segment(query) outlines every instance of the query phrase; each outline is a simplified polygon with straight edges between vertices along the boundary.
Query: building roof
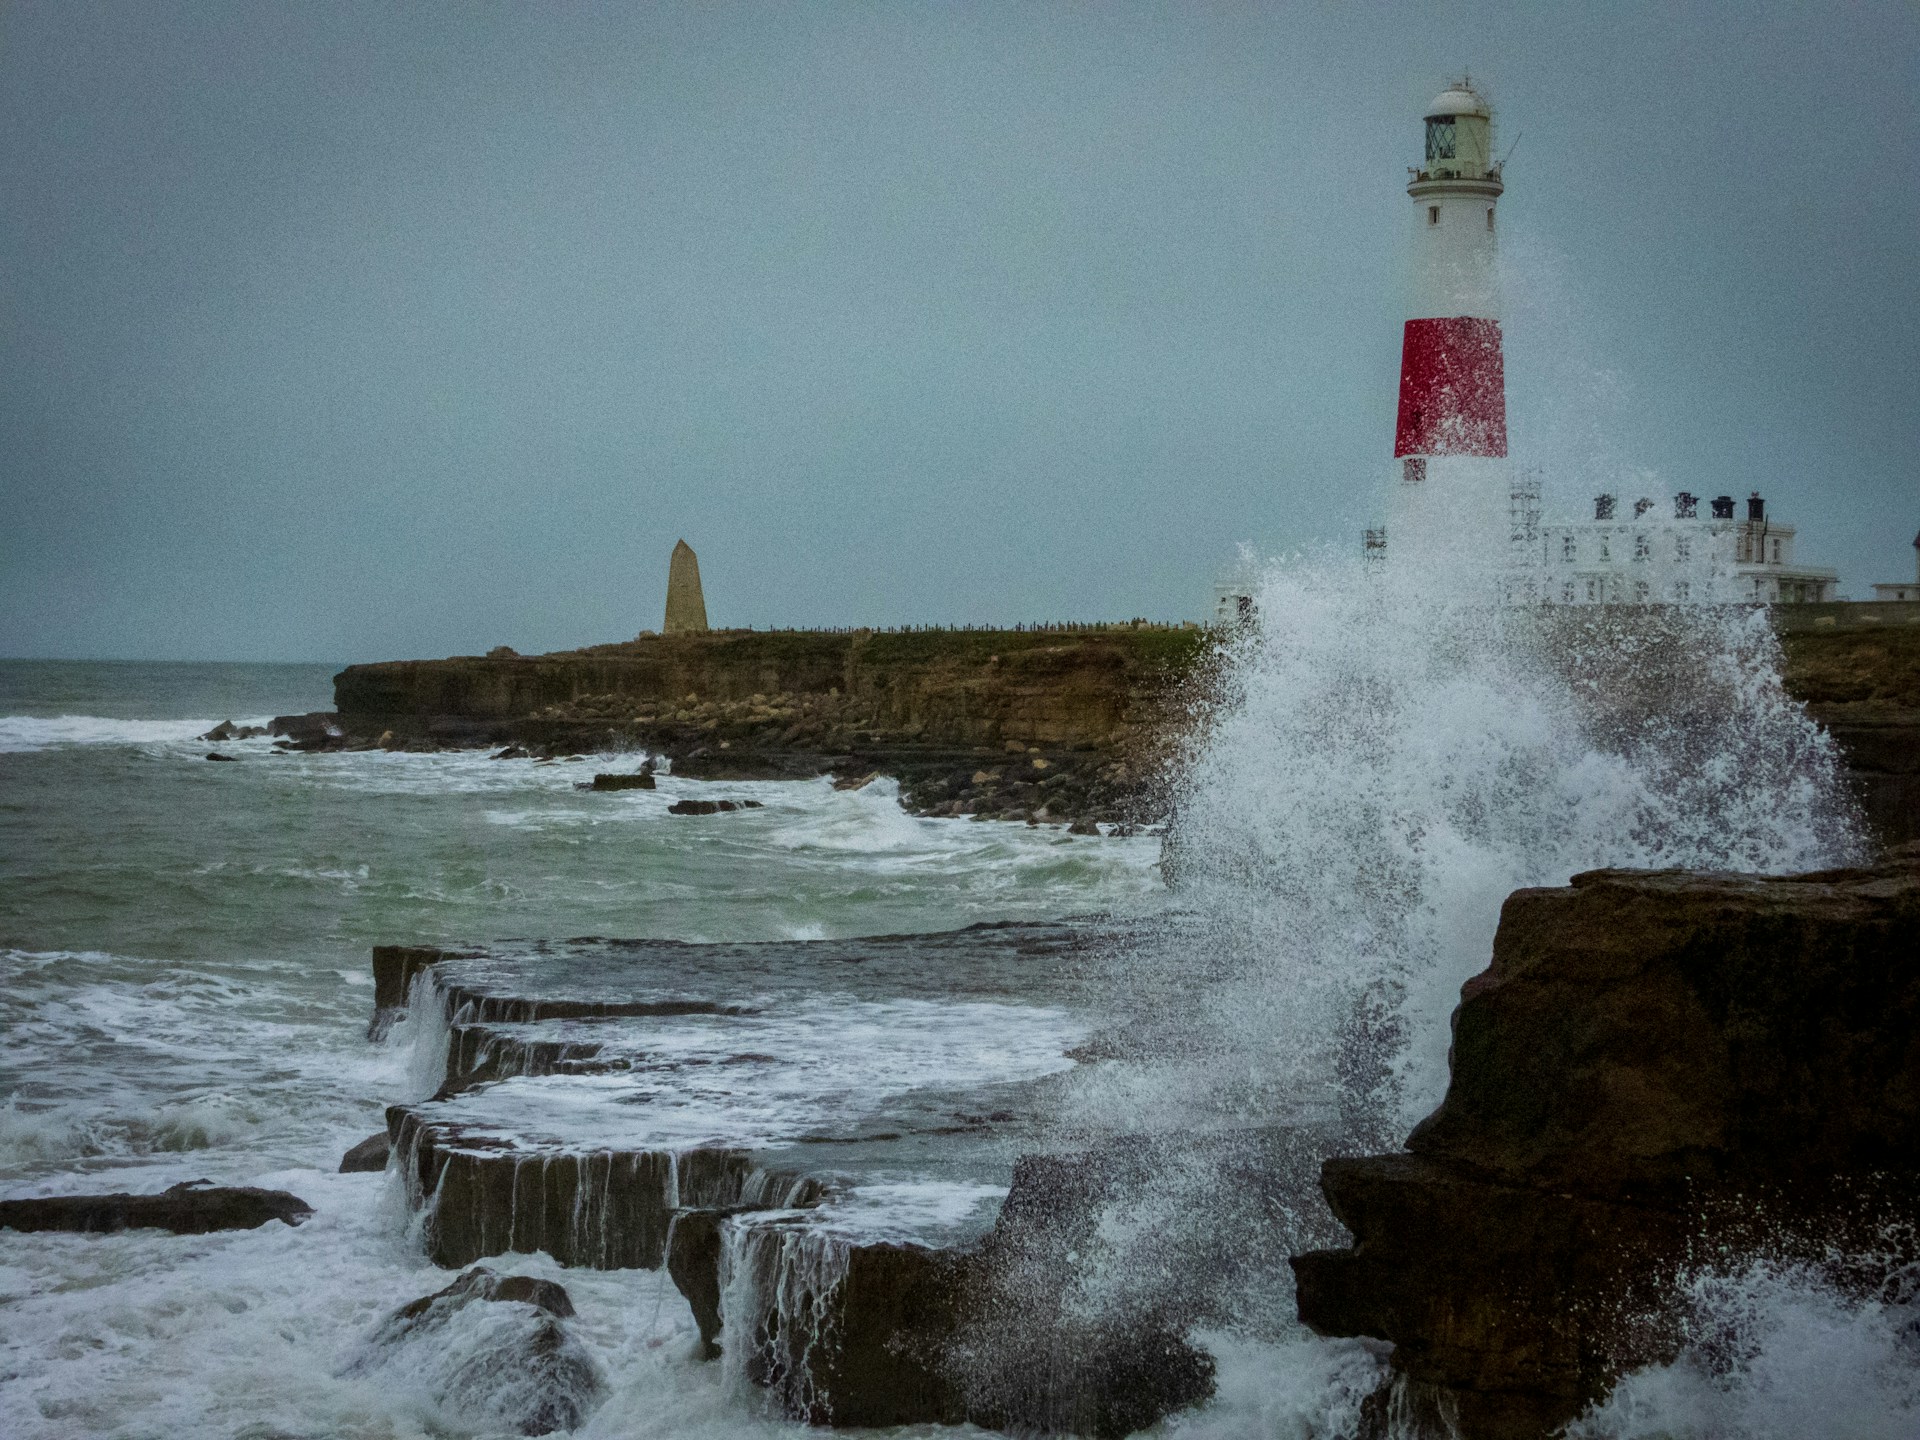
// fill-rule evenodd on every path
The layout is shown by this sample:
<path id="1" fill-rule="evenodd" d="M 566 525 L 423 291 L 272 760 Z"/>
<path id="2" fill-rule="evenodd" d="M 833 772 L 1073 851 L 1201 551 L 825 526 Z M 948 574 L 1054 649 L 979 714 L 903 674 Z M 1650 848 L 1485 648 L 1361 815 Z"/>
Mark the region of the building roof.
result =
<path id="1" fill-rule="evenodd" d="M 1490 112 L 1486 101 L 1464 82 L 1449 88 L 1434 98 L 1425 111 L 1428 118 L 1442 116 L 1466 114 L 1488 116 Z"/>

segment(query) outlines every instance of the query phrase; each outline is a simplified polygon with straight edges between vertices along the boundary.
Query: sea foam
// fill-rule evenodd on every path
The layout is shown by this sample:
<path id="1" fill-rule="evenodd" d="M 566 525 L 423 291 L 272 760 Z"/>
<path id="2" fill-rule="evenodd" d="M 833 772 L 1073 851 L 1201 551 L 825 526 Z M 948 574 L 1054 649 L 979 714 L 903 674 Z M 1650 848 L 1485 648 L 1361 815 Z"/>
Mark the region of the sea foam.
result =
<path id="1" fill-rule="evenodd" d="M 125 719 L 83 715 L 42 716 L 0 715 L 0 753 L 31 752 L 59 746 L 88 745 L 129 746 L 165 746 L 193 742 L 220 722 L 210 719 Z M 265 726 L 265 718 L 244 723 Z"/>

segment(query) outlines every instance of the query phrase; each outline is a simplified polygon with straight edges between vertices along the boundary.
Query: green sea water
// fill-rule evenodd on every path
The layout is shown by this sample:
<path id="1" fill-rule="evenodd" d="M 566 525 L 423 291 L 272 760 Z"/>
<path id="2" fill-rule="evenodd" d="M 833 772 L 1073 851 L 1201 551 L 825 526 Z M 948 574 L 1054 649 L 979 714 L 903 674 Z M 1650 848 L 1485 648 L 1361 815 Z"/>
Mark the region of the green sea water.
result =
<path id="1" fill-rule="evenodd" d="M 422 1261 L 385 1176 L 335 1174 L 341 1151 L 383 1124 L 383 1106 L 417 1095 L 418 1067 L 403 1041 L 367 1042 L 372 944 L 601 935 L 703 941 L 826 939 L 1155 906 L 1161 892 L 1155 840 L 1069 838 L 1060 830 L 907 815 L 890 781 L 839 792 L 827 781 L 727 784 L 661 778 L 658 790 L 596 793 L 575 788 L 599 769 L 637 769 L 640 754 L 601 755 L 573 763 L 490 760 L 483 752 L 283 754 L 266 738 L 212 743 L 196 738 L 218 722 L 329 708 L 331 667 L 0 662 L 0 1195 L 160 1187 L 191 1178 L 293 1189 L 318 1211 L 305 1226 L 186 1239 L 150 1232 L 114 1237 L 0 1235 L 0 1431 L 9 1435 L 275 1434 L 384 1436 L 460 1430 L 421 1383 L 341 1379 L 342 1360 L 388 1309 L 444 1283 Z M 567 1272 L 590 1347 L 653 1408 L 670 1396 L 688 1430 L 732 1436 L 759 1424 L 699 1374 L 650 1349 L 687 1326 L 683 1305 L 661 1308 L 656 1278 Z M 688 795 L 759 800 L 761 808 L 699 818 L 668 815 L 667 805 Z M 884 996 L 848 1000 L 884 1017 Z M 631 1369 L 643 1354 L 671 1374 Z"/>

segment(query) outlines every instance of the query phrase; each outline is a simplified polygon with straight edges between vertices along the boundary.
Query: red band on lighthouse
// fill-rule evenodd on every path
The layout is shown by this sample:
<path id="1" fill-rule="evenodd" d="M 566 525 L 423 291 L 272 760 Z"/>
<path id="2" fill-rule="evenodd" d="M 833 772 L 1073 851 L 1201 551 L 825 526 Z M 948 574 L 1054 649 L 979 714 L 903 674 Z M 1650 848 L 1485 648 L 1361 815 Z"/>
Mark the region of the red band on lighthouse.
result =
<path id="1" fill-rule="evenodd" d="M 1503 361 L 1499 321 L 1472 317 L 1412 319 L 1405 324 L 1395 455 L 1460 455 L 1505 457 L 1507 449 Z"/>

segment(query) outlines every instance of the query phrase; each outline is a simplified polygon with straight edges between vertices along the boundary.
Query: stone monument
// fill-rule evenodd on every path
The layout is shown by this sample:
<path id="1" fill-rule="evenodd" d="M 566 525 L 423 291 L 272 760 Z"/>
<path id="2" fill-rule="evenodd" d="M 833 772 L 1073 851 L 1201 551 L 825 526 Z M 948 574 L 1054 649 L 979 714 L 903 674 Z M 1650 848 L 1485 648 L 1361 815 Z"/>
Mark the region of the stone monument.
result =
<path id="1" fill-rule="evenodd" d="M 709 629 L 697 557 L 692 548 L 682 539 L 676 543 L 671 555 L 663 633 L 704 633 Z"/>

